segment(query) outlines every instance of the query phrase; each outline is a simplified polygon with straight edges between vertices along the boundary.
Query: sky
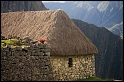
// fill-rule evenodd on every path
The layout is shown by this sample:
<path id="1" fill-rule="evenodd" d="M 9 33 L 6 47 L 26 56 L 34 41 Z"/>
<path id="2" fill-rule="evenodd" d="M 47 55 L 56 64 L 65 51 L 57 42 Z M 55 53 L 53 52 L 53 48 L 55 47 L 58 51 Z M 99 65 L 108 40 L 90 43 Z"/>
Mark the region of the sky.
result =
<path id="1" fill-rule="evenodd" d="M 64 3 L 66 1 L 42 1 L 43 3 L 54 2 Z"/>

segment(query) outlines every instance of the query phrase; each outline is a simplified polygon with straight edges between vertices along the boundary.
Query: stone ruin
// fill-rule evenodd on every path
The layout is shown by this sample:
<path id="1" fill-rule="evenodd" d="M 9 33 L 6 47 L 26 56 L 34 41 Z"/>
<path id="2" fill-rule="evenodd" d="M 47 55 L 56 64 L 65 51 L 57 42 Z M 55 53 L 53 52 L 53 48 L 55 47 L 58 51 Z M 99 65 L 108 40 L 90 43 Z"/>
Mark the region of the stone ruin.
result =
<path id="1" fill-rule="evenodd" d="M 50 60 L 50 50 L 47 44 L 39 43 L 37 42 L 39 41 L 33 41 L 28 37 L 22 40 L 27 44 L 31 46 L 28 48 L 23 48 L 19 46 L 15 48 L 11 48 L 11 46 L 9 45 L 5 48 L 1 48 L 1 81 L 52 81 L 54 80 L 53 75 L 52 68 Z M 12 38 L 11 36 L 7 38 Z"/>

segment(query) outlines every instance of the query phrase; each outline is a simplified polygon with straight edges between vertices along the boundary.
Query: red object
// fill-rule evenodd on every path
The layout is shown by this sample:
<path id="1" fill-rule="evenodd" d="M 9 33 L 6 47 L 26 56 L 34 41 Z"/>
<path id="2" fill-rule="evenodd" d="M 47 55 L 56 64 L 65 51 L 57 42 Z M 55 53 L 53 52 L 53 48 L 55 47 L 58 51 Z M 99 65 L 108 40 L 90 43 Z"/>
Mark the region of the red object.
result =
<path id="1" fill-rule="evenodd" d="M 38 40 L 42 43 L 43 43 L 47 40 L 43 39 Z"/>

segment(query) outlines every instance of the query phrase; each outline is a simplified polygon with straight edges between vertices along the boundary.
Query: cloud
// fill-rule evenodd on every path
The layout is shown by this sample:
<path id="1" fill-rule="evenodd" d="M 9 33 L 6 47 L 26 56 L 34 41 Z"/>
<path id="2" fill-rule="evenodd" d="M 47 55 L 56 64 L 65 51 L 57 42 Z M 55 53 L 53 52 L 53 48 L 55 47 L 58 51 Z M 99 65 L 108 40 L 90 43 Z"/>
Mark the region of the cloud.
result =
<path id="1" fill-rule="evenodd" d="M 56 2 L 61 3 L 65 3 L 65 1 L 42 1 L 43 3 L 47 3 L 51 2 L 58 3 Z"/>

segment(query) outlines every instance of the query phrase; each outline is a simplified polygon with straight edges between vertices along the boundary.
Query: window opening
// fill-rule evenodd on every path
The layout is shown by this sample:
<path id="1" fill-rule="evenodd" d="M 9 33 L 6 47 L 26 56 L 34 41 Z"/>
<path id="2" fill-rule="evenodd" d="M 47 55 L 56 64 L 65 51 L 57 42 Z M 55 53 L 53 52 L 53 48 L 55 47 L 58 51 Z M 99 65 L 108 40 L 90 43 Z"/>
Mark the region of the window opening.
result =
<path id="1" fill-rule="evenodd" d="M 68 66 L 71 67 L 73 66 L 73 62 L 72 64 L 73 61 L 72 58 L 68 58 Z"/>

